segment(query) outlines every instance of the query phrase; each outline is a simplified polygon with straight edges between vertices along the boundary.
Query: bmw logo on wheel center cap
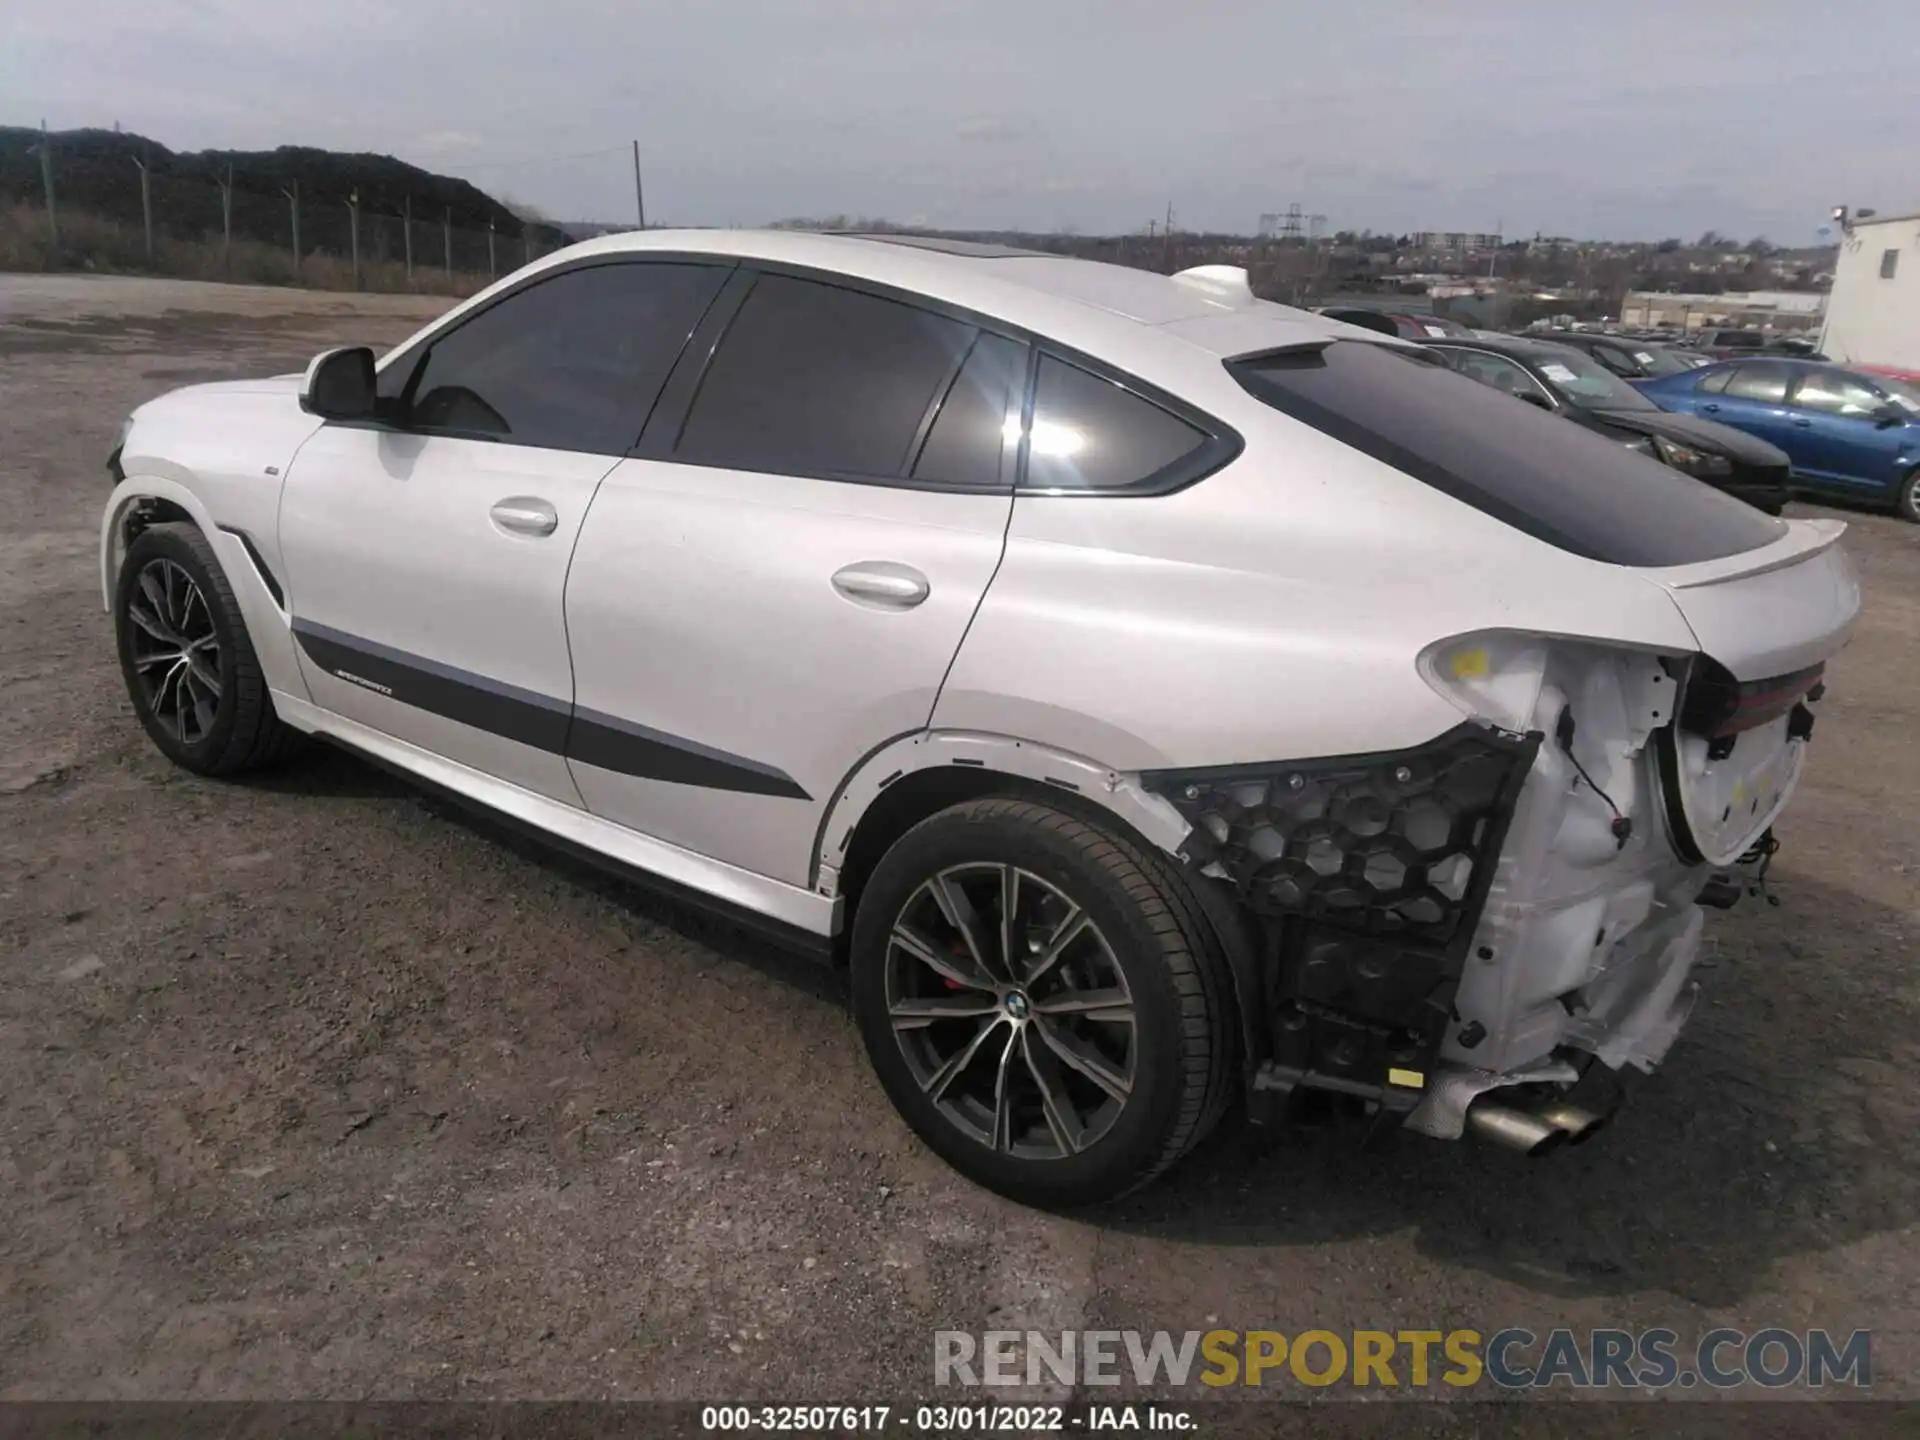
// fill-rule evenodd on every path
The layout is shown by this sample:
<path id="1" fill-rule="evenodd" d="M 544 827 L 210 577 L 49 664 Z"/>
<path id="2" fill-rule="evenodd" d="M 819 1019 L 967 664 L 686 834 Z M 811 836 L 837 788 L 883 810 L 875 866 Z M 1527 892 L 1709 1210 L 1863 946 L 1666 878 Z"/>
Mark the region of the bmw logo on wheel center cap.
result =
<path id="1" fill-rule="evenodd" d="M 1021 992 L 1016 990 L 1008 993 L 1003 1002 L 1007 1015 L 1015 1021 L 1022 1021 L 1030 1017 L 1031 1009 L 1029 999 Z"/>

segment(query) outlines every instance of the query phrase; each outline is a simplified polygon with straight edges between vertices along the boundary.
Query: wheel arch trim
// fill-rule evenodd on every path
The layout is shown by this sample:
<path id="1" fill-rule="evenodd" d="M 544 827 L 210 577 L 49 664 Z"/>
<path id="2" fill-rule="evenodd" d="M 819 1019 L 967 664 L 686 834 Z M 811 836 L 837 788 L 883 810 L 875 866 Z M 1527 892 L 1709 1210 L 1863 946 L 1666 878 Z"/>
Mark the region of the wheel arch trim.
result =
<path id="1" fill-rule="evenodd" d="M 909 775 L 962 766 L 985 779 L 997 776 L 1019 781 L 1035 800 L 1043 790 L 1059 794 L 1065 808 L 1086 818 L 1091 811 L 1111 817 L 1133 839 L 1153 847 L 1179 883 L 1184 881 L 1219 947 L 1236 1013 L 1244 1081 L 1261 1055 L 1260 1021 L 1265 1005 L 1253 923 L 1217 882 L 1197 873 L 1180 853 L 1192 827 L 1171 802 L 1140 785 L 1138 776 L 1061 749 L 1007 735 L 961 730 L 925 730 L 898 737 L 869 754 L 836 791 L 816 836 L 811 874 L 814 893 L 844 905 L 842 864 L 861 825 L 883 793 Z M 846 930 L 851 934 L 852 914 L 847 915 Z"/>
<path id="2" fill-rule="evenodd" d="M 100 521 L 100 574 L 103 609 L 112 613 L 121 568 L 129 545 L 126 524 L 131 508 L 143 500 L 160 500 L 182 511 L 207 540 L 240 606 L 249 639 L 271 689 L 306 697 L 308 692 L 293 646 L 289 613 L 275 597 L 251 551 L 250 538 L 243 532 L 222 527 L 214 519 L 203 500 L 187 484 L 164 475 L 143 472 L 129 475 L 114 487 Z"/>
<path id="3" fill-rule="evenodd" d="M 828 896 L 839 895 L 840 867 L 862 820 L 882 793 L 906 775 L 955 765 L 1005 775 L 1074 794 L 1110 813 L 1174 859 L 1191 826 L 1171 803 L 1143 788 L 1133 776 L 1071 752 L 1011 736 L 975 731 L 932 729 L 897 737 L 866 756 L 838 787 L 817 828 L 809 871 L 814 892 Z"/>

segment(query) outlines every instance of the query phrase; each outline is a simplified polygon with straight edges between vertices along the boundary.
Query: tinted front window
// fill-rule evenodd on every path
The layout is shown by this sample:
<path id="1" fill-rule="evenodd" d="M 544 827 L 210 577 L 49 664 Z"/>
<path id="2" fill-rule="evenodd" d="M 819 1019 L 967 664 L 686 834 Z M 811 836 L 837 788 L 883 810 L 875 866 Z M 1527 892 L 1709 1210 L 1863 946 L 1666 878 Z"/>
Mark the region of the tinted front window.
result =
<path id="1" fill-rule="evenodd" d="M 1026 479 L 1028 488 L 1074 490 L 1135 488 L 1197 450 L 1207 439 L 1201 432 L 1152 402 L 1090 372 L 1046 355 L 1039 361 Z"/>
<path id="2" fill-rule="evenodd" d="M 620 455 L 632 447 L 684 343 L 726 277 L 724 268 L 670 263 L 620 263 L 564 272 L 506 297 L 433 342 L 414 381 L 409 423 L 417 428 L 492 436 L 530 446 Z"/>
<path id="3" fill-rule="evenodd" d="M 1698 390 L 1704 393 L 1717 394 L 1724 392 L 1734 372 L 1729 369 L 1719 369 L 1706 375 L 1698 382 Z"/>
<path id="4" fill-rule="evenodd" d="M 1785 400 L 1791 372 L 1784 364 L 1762 362 L 1737 366 L 1725 385 L 1724 392 L 1729 397 L 1773 403 L 1779 403 Z"/>
<path id="5" fill-rule="evenodd" d="M 1792 401 L 1796 406 L 1843 416 L 1859 418 L 1871 416 L 1885 405 L 1886 401 L 1877 389 L 1856 378 L 1839 371 L 1815 371 L 1801 376 Z"/>
<path id="6" fill-rule="evenodd" d="M 988 488 L 1010 484 L 1019 431 L 1028 353 L 1026 345 L 997 336 L 981 334 L 939 407 L 912 471 L 914 480 Z"/>
<path id="7" fill-rule="evenodd" d="M 1322 351 L 1229 363 L 1229 368 L 1248 392 L 1277 409 L 1536 538 L 1598 561 L 1631 566 L 1670 566 L 1717 558 L 1761 547 L 1785 532 L 1782 523 L 1587 429 L 1428 367 L 1407 364 L 1384 346 L 1338 341 Z"/>
<path id="8" fill-rule="evenodd" d="M 779 275 L 762 275 L 748 295 L 705 375 L 675 453 L 697 463 L 807 475 L 896 478 L 905 473 L 925 415 L 976 337 L 975 328 L 925 310 L 865 293 Z"/>

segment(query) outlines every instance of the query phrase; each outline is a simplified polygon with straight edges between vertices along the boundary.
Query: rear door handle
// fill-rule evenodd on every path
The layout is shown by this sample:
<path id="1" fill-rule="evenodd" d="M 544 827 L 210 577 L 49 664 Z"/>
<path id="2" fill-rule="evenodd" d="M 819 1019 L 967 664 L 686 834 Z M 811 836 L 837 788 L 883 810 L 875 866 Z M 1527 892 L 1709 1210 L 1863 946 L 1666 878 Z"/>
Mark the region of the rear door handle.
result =
<path id="1" fill-rule="evenodd" d="M 1718 413 L 1720 406 L 1716 403 L 1708 403 L 1701 406 L 1702 410 L 1709 413 Z"/>
<path id="2" fill-rule="evenodd" d="M 1811 428 L 1813 422 L 1809 419 L 1804 417 L 1795 417 L 1792 421 L 1793 425 L 1798 428 Z"/>
<path id="3" fill-rule="evenodd" d="M 847 565 L 832 576 L 833 588 L 851 601 L 874 608 L 890 610 L 910 610 L 924 601 L 930 593 L 930 585 L 926 576 L 915 568 L 895 562 L 869 561 Z"/>
<path id="4" fill-rule="evenodd" d="M 495 525 L 503 531 L 532 536 L 544 536 L 552 534 L 558 526 L 558 513 L 550 503 L 537 497 L 515 496 L 498 501 L 489 512 Z"/>

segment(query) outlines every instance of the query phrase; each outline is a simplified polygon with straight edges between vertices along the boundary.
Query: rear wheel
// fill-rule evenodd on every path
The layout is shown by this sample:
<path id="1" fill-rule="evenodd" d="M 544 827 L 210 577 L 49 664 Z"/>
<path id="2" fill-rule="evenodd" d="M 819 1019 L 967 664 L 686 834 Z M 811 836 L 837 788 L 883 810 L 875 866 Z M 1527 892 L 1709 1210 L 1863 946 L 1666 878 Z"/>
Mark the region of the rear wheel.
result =
<path id="1" fill-rule="evenodd" d="M 1089 822 L 1028 800 L 990 799 L 961 804 L 927 819 L 894 845 L 866 883 L 857 910 L 851 959 L 854 1011 L 871 1061 L 896 1108 L 929 1146 L 970 1179 L 1025 1203 L 1066 1206 L 1111 1199 L 1152 1180 L 1186 1153 L 1211 1127 L 1231 1090 L 1232 1009 L 1203 922 L 1176 878 L 1155 858 Z"/>
<path id="2" fill-rule="evenodd" d="M 205 536 L 192 524 L 170 523 L 148 527 L 129 546 L 118 580 L 114 612 L 118 652 L 125 682 L 139 719 L 155 745 L 177 765 L 203 775 L 230 775 L 279 759 L 300 737 L 278 719 L 234 594 Z"/>
<path id="3" fill-rule="evenodd" d="M 1920 464 L 1908 470 L 1897 496 L 1897 508 L 1900 515 L 1909 521 L 1920 523 Z"/>

